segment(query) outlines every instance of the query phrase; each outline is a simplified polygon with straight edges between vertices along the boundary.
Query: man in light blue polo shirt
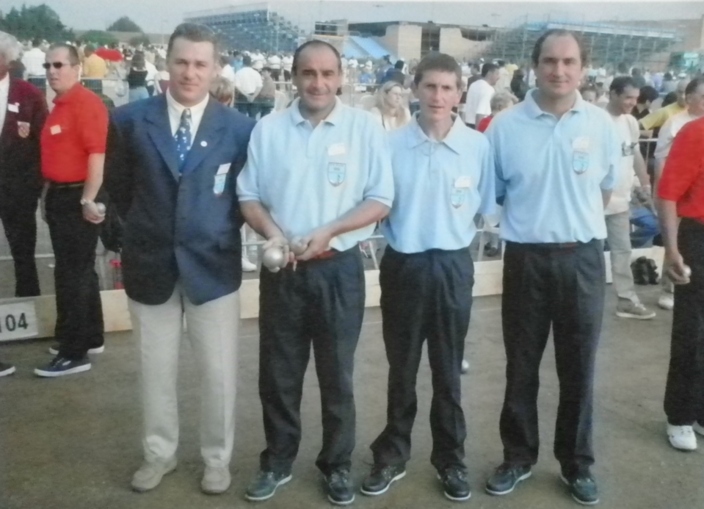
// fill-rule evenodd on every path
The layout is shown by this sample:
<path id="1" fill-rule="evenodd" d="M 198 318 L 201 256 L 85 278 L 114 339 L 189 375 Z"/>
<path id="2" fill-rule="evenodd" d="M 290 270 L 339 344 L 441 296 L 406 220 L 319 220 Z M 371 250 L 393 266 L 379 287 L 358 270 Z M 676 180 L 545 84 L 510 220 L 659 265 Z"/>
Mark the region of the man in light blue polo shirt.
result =
<path id="1" fill-rule="evenodd" d="M 390 214 L 380 228 L 389 243 L 380 266 L 381 306 L 385 347 L 389 363 L 387 425 L 372 445 L 374 465 L 361 490 L 365 495 L 379 495 L 387 491 L 391 483 L 405 476 L 405 464 L 410 458 L 412 429 L 417 407 L 415 383 L 426 337 L 433 380 L 433 399 L 430 416 L 433 444 L 431 462 L 437 470 L 447 498 L 456 501 L 468 500 L 471 495 L 464 462 L 466 427 L 461 401 L 460 379 L 465 340 L 469 325 L 474 271 L 469 246 L 476 233 L 474 215 L 491 213 L 495 206 L 493 158 L 490 145 L 484 136 L 466 126 L 452 111 L 461 99 L 462 76 L 458 63 L 447 54 L 430 54 L 418 64 L 414 80 L 414 92 L 420 103 L 420 112 L 408 125 L 390 134 L 396 198 Z"/>
<path id="2" fill-rule="evenodd" d="M 316 463 L 325 476 L 328 500 L 343 506 L 355 500 L 349 473 L 355 440 L 355 410 L 352 381 L 354 355 L 362 323 L 365 297 L 365 280 L 358 242 L 368 239 L 376 223 L 388 214 L 393 198 L 393 177 L 387 139 L 382 127 L 366 112 L 346 106 L 335 97 L 342 80 L 340 56 L 333 46 L 314 39 L 297 48 L 291 73 L 300 96 L 287 110 L 261 119 L 252 134 L 247 164 L 237 182 L 242 213 L 250 226 L 268 240 L 264 247 L 281 246 L 287 253 L 280 272 L 262 271 L 260 282 L 260 371 L 259 384 L 267 446 L 260 456 L 260 471 L 245 493 L 248 499 L 256 501 L 272 498 L 277 487 L 291 479 L 291 469 L 301 439 L 300 408 L 303 381 L 312 341 L 321 393 L 323 424 L 323 446 Z M 290 243 L 296 255 L 288 251 Z"/>
<path id="3" fill-rule="evenodd" d="M 486 490 L 495 496 L 510 493 L 517 483 L 531 476 L 531 466 L 537 462 L 539 445 L 537 403 L 540 361 L 552 326 L 555 348 L 557 372 L 560 383 L 560 396 L 553 451 L 561 466 L 561 476 L 576 501 L 587 506 L 598 502 L 598 489 L 589 467 L 595 462 L 592 447 L 592 409 L 594 361 L 602 323 L 605 284 L 604 273 L 603 240 L 606 236 L 604 213 L 620 166 L 621 150 L 614 124 L 605 111 L 584 101 L 577 91 L 586 58 L 578 37 L 569 31 L 551 30 L 542 35 L 536 43 L 532 56 L 538 87 L 526 95 L 525 101 L 495 117 L 487 133 L 494 151 L 497 179 L 497 201 L 503 205 L 501 236 L 505 241 L 502 317 L 507 364 L 507 382 L 500 429 L 504 450 L 504 462 L 487 482 Z"/>

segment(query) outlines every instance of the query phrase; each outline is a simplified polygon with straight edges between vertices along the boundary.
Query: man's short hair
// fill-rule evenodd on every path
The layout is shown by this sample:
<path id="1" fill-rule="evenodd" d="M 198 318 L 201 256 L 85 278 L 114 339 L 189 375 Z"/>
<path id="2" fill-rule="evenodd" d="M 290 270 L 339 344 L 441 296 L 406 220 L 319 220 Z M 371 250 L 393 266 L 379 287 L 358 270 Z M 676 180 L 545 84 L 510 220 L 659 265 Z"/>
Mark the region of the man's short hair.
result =
<path id="1" fill-rule="evenodd" d="M 704 76 L 698 76 L 690 81 L 685 90 L 685 97 L 695 93 L 700 86 L 704 85 Z"/>
<path id="2" fill-rule="evenodd" d="M 414 83 L 417 87 L 421 83 L 424 73 L 431 71 L 436 71 L 456 74 L 457 82 L 457 88 L 462 90 L 462 76 L 461 67 L 453 57 L 443 53 L 428 53 L 420 62 L 416 68 L 414 79 Z"/>
<path id="3" fill-rule="evenodd" d="M 637 102 L 639 104 L 644 104 L 649 101 L 652 102 L 656 100 L 659 96 L 658 91 L 654 87 L 650 86 L 645 86 L 640 89 L 640 93 Z"/>
<path id="4" fill-rule="evenodd" d="M 481 73 L 482 77 L 486 77 L 488 74 L 499 69 L 499 65 L 492 63 L 484 63 L 481 69 Z"/>
<path id="5" fill-rule="evenodd" d="M 587 65 L 589 56 L 586 47 L 581 38 L 576 32 L 563 29 L 550 29 L 541 35 L 536 42 L 533 49 L 531 59 L 534 66 L 537 66 L 539 63 L 543 45 L 546 39 L 552 36 L 560 37 L 571 36 L 577 43 L 579 48 L 581 63 L 582 68 Z"/>
<path id="6" fill-rule="evenodd" d="M 638 90 L 637 84 L 633 78 L 629 76 L 619 76 L 614 78 L 609 88 L 610 92 L 614 92 L 618 95 L 621 95 L 625 92 L 626 88 L 634 88 Z"/>
<path id="7" fill-rule="evenodd" d="M 399 70 L 403 70 L 405 63 L 403 60 L 397 60 L 394 66 L 395 69 Z"/>
<path id="8" fill-rule="evenodd" d="M 39 38 L 34 38 L 32 41 L 32 47 L 40 47 L 42 43 L 42 40 Z"/>
<path id="9" fill-rule="evenodd" d="M 250 55 L 244 54 L 242 60 L 243 65 L 247 67 L 251 66 L 252 64 L 252 59 Z"/>
<path id="10" fill-rule="evenodd" d="M 47 53 L 60 49 L 66 49 L 68 52 L 69 58 L 69 63 L 74 66 L 80 64 L 80 60 L 77 48 L 71 44 L 63 43 L 55 43 L 50 46 Z"/>
<path id="11" fill-rule="evenodd" d="M 297 48 L 293 56 L 292 71 L 291 71 L 293 75 L 297 74 L 297 71 L 301 53 L 306 49 L 310 47 L 324 47 L 329 49 L 333 52 L 336 57 L 338 64 L 338 69 L 341 73 L 342 69 L 342 65 L 341 56 L 338 50 L 331 44 L 327 42 L 318 39 L 314 39 L 304 43 Z"/>
<path id="12" fill-rule="evenodd" d="M 178 37 L 193 42 L 209 42 L 213 45 L 215 60 L 217 63 L 219 52 L 219 44 L 217 36 L 211 28 L 203 24 L 191 23 L 182 23 L 176 27 L 176 28 L 169 38 L 167 49 L 167 57 L 170 55 L 174 42 Z"/>
<path id="13" fill-rule="evenodd" d="M 94 51 L 95 53 L 95 47 L 91 44 L 87 44 L 84 49 L 84 54 L 92 54 Z"/>

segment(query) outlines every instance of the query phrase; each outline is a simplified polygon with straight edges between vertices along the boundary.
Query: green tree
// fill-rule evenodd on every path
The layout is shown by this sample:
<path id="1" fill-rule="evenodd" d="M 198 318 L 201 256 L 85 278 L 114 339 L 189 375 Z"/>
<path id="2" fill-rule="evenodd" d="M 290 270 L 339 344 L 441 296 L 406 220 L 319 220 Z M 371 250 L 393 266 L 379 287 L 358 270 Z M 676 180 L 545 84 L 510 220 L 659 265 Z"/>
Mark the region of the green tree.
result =
<path id="1" fill-rule="evenodd" d="M 81 40 L 95 44 L 99 46 L 109 45 L 118 42 L 117 38 L 113 35 L 105 31 L 97 30 L 89 30 L 81 35 Z"/>
<path id="2" fill-rule="evenodd" d="M 135 32 L 142 33 L 143 31 L 138 25 L 127 16 L 123 16 L 111 24 L 107 29 L 108 31 L 119 32 Z"/>
<path id="3" fill-rule="evenodd" d="M 28 7 L 25 5 L 18 9 L 13 7 L 6 15 L 0 17 L 0 30 L 7 32 L 21 40 L 36 39 L 34 38 L 44 39 L 50 42 L 65 41 L 71 41 L 75 39 L 73 32 L 64 25 L 55 11 L 45 4 Z"/>

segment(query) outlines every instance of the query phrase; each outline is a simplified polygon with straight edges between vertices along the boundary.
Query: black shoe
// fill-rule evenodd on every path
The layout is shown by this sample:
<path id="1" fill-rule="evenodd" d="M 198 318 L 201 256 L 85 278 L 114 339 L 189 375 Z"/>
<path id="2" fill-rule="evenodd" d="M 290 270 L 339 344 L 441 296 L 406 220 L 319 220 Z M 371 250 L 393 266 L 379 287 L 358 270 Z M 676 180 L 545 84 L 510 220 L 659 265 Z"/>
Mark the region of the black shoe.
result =
<path id="1" fill-rule="evenodd" d="M 659 284 L 660 280 L 659 275 L 655 261 L 652 259 L 647 259 L 646 263 L 647 275 L 648 283 L 651 285 L 655 285 Z"/>
<path id="2" fill-rule="evenodd" d="M 392 483 L 403 478 L 406 474 L 404 465 L 387 466 L 378 464 L 373 466 L 370 475 L 364 481 L 361 488 L 361 493 L 371 496 L 381 495 L 387 491 Z"/>
<path id="3" fill-rule="evenodd" d="M 290 481 L 293 476 L 289 473 L 284 473 L 269 471 L 259 471 L 254 479 L 249 485 L 245 494 L 246 498 L 251 501 L 262 501 L 273 497 L 278 487 Z"/>
<path id="4" fill-rule="evenodd" d="M 465 471 L 463 469 L 456 467 L 450 467 L 438 473 L 438 477 L 442 483 L 444 488 L 444 493 L 447 498 L 454 501 L 467 501 L 471 496 L 471 491 Z"/>
<path id="5" fill-rule="evenodd" d="M 530 465 L 518 465 L 507 463 L 502 463 L 496 470 L 487 482 L 485 489 L 487 493 L 498 496 L 507 494 L 512 492 L 518 483 L 529 478 L 532 474 Z"/>
<path id="6" fill-rule="evenodd" d="M 6 363 L 0 362 L 0 377 L 8 376 L 9 375 L 14 374 L 16 370 L 14 366 Z"/>
<path id="7" fill-rule="evenodd" d="M 325 477 L 326 489 L 329 501 L 334 504 L 339 505 L 350 505 L 355 499 L 354 491 L 352 487 L 352 483 L 349 476 L 349 471 L 344 469 L 334 471 Z"/>
<path id="8" fill-rule="evenodd" d="M 564 470 L 561 476 L 562 481 L 568 486 L 573 499 L 578 503 L 584 505 L 594 505 L 599 503 L 599 498 L 597 485 L 595 480 L 588 469 L 581 469 L 576 473 L 570 476 L 565 475 Z"/>
<path id="9" fill-rule="evenodd" d="M 640 257 L 631 263 L 631 268 L 633 276 L 634 282 L 637 285 L 649 285 L 648 276 L 647 262 L 645 257 Z"/>

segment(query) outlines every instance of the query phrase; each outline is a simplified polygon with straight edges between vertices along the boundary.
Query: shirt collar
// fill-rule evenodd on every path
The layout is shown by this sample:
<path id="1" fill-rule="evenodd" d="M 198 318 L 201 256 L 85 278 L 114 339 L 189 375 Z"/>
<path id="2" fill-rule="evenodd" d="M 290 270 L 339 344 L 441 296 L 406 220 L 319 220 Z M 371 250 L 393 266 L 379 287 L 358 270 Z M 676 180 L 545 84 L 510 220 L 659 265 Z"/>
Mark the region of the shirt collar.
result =
<path id="1" fill-rule="evenodd" d="M 433 143 L 441 143 L 445 145 L 453 151 L 459 154 L 462 148 L 461 131 L 467 128 L 458 116 L 455 116 L 453 124 L 450 130 L 443 140 L 439 142 L 429 138 L 422 129 L 418 122 L 418 114 L 415 114 L 412 118 L 408 142 L 408 148 L 414 148 L 426 142 Z"/>
<path id="2" fill-rule="evenodd" d="M 169 88 L 166 93 L 166 97 L 167 105 L 168 109 L 175 114 L 180 118 L 183 112 L 187 107 L 181 104 L 174 99 Z M 203 113 L 206 107 L 210 97 L 209 95 L 205 95 L 207 96 L 199 103 L 189 108 L 191 112 L 191 115 L 197 115 Z"/>
<path id="3" fill-rule="evenodd" d="M 524 100 L 529 116 L 533 118 L 537 118 L 543 115 L 549 115 L 553 116 L 552 114 L 541 109 L 534 98 L 534 94 L 538 92 L 538 89 L 533 89 L 527 93 Z M 575 103 L 569 111 L 574 112 L 584 112 L 586 101 L 584 101 L 579 92 L 575 90 Z"/>
<path id="4" fill-rule="evenodd" d="M 339 125 L 344 107 L 344 106 L 341 100 L 337 96 L 336 99 L 335 106 L 328 116 L 322 121 L 332 125 Z M 296 98 L 289 108 L 292 123 L 297 126 L 307 121 L 300 112 L 299 103 L 300 105 L 300 98 Z"/>
<path id="5" fill-rule="evenodd" d="M 72 101 L 74 97 L 78 95 L 83 87 L 80 83 L 76 83 L 66 92 L 60 96 L 56 96 L 53 100 L 54 104 L 68 103 Z"/>

